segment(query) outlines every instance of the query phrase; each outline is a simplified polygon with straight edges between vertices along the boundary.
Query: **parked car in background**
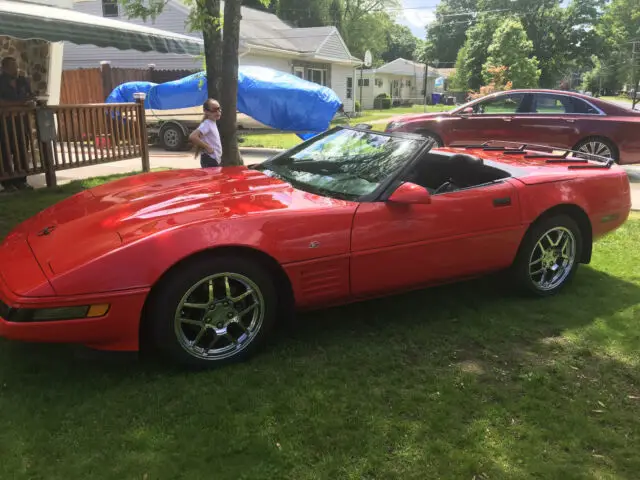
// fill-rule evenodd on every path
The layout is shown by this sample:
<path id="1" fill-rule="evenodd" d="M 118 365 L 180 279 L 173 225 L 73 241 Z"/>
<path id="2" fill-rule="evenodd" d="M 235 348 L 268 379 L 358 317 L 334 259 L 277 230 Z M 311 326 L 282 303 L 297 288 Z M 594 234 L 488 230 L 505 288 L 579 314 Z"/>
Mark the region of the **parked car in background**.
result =
<path id="1" fill-rule="evenodd" d="M 255 166 L 160 171 L 129 177 L 84 191 L 45 210 L 15 228 L 0 246 L 0 336 L 17 340 L 78 343 L 104 350 L 137 350 L 140 345 L 152 345 L 174 362 L 196 367 L 211 367 L 247 358 L 264 342 L 273 324 L 294 309 L 316 309 L 507 270 L 513 283 L 532 295 L 544 297 L 559 292 L 573 277 L 579 264 L 590 262 L 593 241 L 624 224 L 631 206 L 628 175 L 611 160 L 594 161 L 530 149 L 480 146 L 432 149 L 429 141 L 421 136 L 337 127 Z"/>
<path id="2" fill-rule="evenodd" d="M 400 116 L 395 118 L 387 125 L 386 131 L 418 133 L 433 140 L 436 146 L 452 145 L 458 143 L 477 143 L 493 140 L 539 144 L 575 150 L 587 154 L 593 154 L 612 159 L 621 164 L 640 163 L 640 112 L 603 100 L 572 92 L 549 90 L 512 90 L 493 94 L 474 100 L 448 112 Z"/>

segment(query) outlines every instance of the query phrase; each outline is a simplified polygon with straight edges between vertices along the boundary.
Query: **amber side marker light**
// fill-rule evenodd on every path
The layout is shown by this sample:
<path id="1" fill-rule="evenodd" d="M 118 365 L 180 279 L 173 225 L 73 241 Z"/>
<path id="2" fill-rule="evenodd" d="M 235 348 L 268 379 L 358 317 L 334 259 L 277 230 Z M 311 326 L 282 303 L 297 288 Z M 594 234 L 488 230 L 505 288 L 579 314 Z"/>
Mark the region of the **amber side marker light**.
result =
<path id="1" fill-rule="evenodd" d="M 109 304 L 97 304 L 99 305 L 94 305 L 90 306 L 89 311 L 88 309 L 87 317 L 92 318 L 101 317 L 107 314 L 109 310 L 110 306 Z"/>

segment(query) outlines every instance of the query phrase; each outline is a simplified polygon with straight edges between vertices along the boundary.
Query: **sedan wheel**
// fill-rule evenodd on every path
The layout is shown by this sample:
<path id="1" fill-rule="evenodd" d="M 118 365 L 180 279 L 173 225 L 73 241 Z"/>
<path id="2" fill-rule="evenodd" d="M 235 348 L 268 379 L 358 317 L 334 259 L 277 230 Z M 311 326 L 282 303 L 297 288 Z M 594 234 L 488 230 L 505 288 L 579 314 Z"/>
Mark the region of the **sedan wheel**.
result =
<path id="1" fill-rule="evenodd" d="M 431 144 L 431 148 L 438 148 L 443 146 L 443 143 L 437 135 L 431 132 L 427 131 L 419 131 L 418 133 L 422 136 Z"/>
<path id="2" fill-rule="evenodd" d="M 577 156 L 589 159 L 591 155 L 602 157 L 616 161 L 618 160 L 615 152 L 615 148 L 608 142 L 602 139 L 596 138 L 591 138 L 581 142 L 573 149 L 585 155 L 579 155 Z"/>
<path id="3" fill-rule="evenodd" d="M 582 236 L 579 228 L 573 219 L 564 214 L 544 219 L 531 227 L 522 244 L 512 268 L 517 283 L 527 291 L 539 296 L 553 295 L 563 288 L 572 278 L 576 271 L 581 257 L 582 247 Z"/>
<path id="4" fill-rule="evenodd" d="M 243 360 L 249 357 L 263 344 L 275 320 L 278 298 L 274 283 L 269 274 L 258 262 L 248 260 L 242 257 L 217 257 L 201 258 L 185 264 L 172 273 L 163 281 L 150 299 L 149 312 L 145 319 L 154 345 L 172 361 L 190 367 L 207 368 Z"/>

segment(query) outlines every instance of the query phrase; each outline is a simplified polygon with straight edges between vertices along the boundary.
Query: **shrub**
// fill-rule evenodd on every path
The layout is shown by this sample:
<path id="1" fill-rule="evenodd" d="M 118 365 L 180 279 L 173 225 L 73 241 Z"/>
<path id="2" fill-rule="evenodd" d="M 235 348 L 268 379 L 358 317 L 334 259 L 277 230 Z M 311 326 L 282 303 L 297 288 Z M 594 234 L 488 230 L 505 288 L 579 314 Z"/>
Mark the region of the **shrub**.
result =
<path id="1" fill-rule="evenodd" d="M 392 101 L 389 95 L 385 93 L 378 95 L 374 100 L 374 109 L 381 110 L 386 109 L 390 109 Z"/>

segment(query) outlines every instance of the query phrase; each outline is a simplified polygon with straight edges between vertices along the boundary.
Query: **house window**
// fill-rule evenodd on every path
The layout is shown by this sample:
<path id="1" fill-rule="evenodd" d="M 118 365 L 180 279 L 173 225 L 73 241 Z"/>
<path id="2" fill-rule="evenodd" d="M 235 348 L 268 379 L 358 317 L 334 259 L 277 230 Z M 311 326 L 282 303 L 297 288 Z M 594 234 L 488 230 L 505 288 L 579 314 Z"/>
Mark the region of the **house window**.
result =
<path id="1" fill-rule="evenodd" d="M 359 78 L 358 83 L 359 88 L 360 86 L 365 87 L 369 87 L 370 83 L 369 79 L 360 79 Z"/>
<path id="2" fill-rule="evenodd" d="M 353 77 L 347 77 L 346 82 L 346 98 L 348 99 L 352 99 L 353 95 Z"/>
<path id="3" fill-rule="evenodd" d="M 102 9 L 104 17 L 119 17 L 119 9 L 117 0 L 102 0 Z"/>
<path id="4" fill-rule="evenodd" d="M 327 86 L 326 80 L 327 74 L 326 76 L 327 71 L 323 69 L 311 68 L 307 70 L 307 80 L 318 84 L 323 86 Z"/>
<path id="5" fill-rule="evenodd" d="M 383 80 L 378 78 L 376 78 L 375 81 L 375 86 L 378 87 L 383 87 Z"/>
<path id="6" fill-rule="evenodd" d="M 294 75 L 298 77 L 299 78 L 304 79 L 304 67 L 294 67 Z"/>

